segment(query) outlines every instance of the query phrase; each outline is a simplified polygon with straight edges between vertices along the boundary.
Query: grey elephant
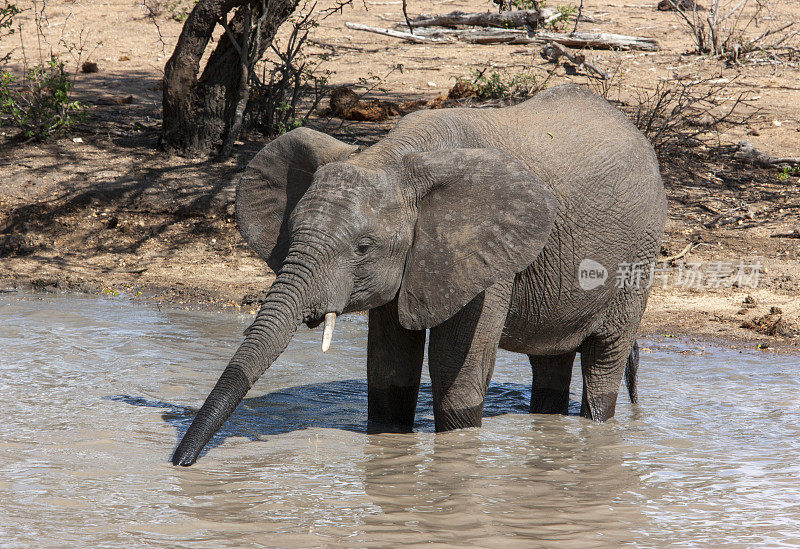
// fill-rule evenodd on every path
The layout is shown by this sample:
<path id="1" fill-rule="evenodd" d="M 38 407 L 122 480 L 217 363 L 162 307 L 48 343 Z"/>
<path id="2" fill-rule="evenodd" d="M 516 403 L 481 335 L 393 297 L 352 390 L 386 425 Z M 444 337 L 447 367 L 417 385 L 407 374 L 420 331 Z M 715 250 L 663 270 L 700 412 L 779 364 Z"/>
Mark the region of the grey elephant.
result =
<path id="1" fill-rule="evenodd" d="M 635 335 L 648 298 L 648 284 L 585 281 L 582 265 L 617 273 L 618 265 L 650 265 L 658 252 L 666 216 L 666 198 L 654 151 L 644 136 L 610 103 L 574 85 L 550 89 L 514 106 L 490 109 L 459 108 L 417 112 L 404 117 L 384 139 L 363 151 L 311 129 L 298 128 L 274 140 L 255 156 L 238 184 L 236 202 L 237 221 L 244 238 L 278 275 L 253 323 L 173 455 L 174 465 L 191 465 L 258 378 L 285 349 L 300 322 L 312 328 L 324 322 L 323 352 L 330 344 L 336 314 L 368 310 L 368 416 L 370 428 L 411 429 L 414 421 L 426 335 L 430 329 L 428 353 L 437 432 L 480 425 L 485 394 L 491 377 L 498 347 L 528 355 L 533 369 L 532 412 L 566 413 L 573 360 L 580 351 L 583 388 L 581 415 L 601 422 L 613 416 L 622 377 L 635 382 Z"/>

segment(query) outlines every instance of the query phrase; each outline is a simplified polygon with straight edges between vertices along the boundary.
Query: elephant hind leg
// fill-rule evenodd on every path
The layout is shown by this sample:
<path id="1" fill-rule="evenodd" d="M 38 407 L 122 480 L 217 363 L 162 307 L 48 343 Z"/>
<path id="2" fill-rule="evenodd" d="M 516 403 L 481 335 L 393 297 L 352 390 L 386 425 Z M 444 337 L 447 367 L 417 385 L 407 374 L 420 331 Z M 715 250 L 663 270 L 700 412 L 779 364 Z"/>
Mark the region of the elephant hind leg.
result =
<path id="1" fill-rule="evenodd" d="M 530 409 L 531 413 L 554 414 L 567 414 L 569 402 L 569 393 L 573 364 L 576 355 L 575 351 L 553 356 L 542 356 L 528 355 L 532 368 L 533 378 Z"/>
<path id="2" fill-rule="evenodd" d="M 616 336 L 610 336 L 592 335 L 584 341 L 580 349 L 583 384 L 583 392 L 581 410 L 581 416 L 598 421 L 604 421 L 614 416 L 617 398 L 620 386 L 628 364 L 635 338 L 622 335 Z"/>
<path id="3" fill-rule="evenodd" d="M 625 378 L 631 400 L 635 402 L 637 398 L 636 379 L 638 368 L 638 347 L 636 343 L 636 333 L 646 305 L 649 289 L 643 286 L 635 286 L 624 290 L 616 296 L 606 314 L 604 322 L 597 331 L 584 340 L 580 347 L 582 374 L 584 385 L 581 409 L 581 416 L 598 421 L 604 421 L 614 416 L 618 393 L 623 379 Z M 648 256 L 639 259 L 649 261 Z"/>
<path id="4" fill-rule="evenodd" d="M 627 361 L 625 372 L 625 381 L 631 403 L 638 403 L 638 391 L 637 382 L 639 363 L 639 349 L 638 342 L 634 341 L 634 343 Z"/>

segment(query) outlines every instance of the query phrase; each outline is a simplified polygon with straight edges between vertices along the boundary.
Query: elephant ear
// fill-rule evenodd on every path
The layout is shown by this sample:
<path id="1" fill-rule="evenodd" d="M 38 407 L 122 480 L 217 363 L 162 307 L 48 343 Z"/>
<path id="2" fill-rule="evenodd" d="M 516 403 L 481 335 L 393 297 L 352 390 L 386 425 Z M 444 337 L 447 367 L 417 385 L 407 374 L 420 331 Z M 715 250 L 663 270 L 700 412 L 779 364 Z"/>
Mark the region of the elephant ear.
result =
<path id="1" fill-rule="evenodd" d="M 236 217 L 239 230 L 248 244 L 265 260 L 273 271 L 277 272 L 285 259 L 289 244 L 289 237 L 287 223 L 291 213 L 310 185 L 317 169 L 327 163 L 343 159 L 357 150 L 356 146 L 347 144 L 325 134 L 306 128 L 297 128 L 273 140 L 256 155 L 248 165 L 237 186 L 236 195 Z"/>
<path id="2" fill-rule="evenodd" d="M 399 320 L 405 328 L 415 330 L 430 328 L 444 322 L 481 292 L 498 281 L 510 279 L 528 267 L 539 254 L 547 241 L 554 224 L 557 203 L 553 194 L 543 186 L 525 166 L 504 152 L 496 149 L 457 149 L 453 150 L 409 154 L 403 158 L 404 176 L 417 193 L 418 214 L 412 245 L 408 255 L 398 298 Z"/>

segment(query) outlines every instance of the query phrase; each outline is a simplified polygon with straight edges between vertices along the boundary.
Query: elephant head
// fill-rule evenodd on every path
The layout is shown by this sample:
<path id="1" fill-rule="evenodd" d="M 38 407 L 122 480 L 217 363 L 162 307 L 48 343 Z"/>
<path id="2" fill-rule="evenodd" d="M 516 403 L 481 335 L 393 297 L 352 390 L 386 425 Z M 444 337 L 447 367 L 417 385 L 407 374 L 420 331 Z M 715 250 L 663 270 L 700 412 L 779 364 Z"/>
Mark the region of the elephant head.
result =
<path id="1" fill-rule="evenodd" d="M 497 149 L 457 149 L 407 153 L 383 162 L 355 155 L 356 148 L 313 130 L 300 127 L 274 140 L 253 158 L 242 177 L 236 195 L 237 224 L 247 243 L 276 271 L 276 278 L 245 337 L 172 457 L 175 465 L 192 465 L 205 444 L 223 424 L 253 384 L 286 347 L 300 322 L 313 328 L 324 321 L 323 350 L 330 344 L 335 316 L 345 312 L 370 309 L 397 299 L 400 323 L 407 329 L 422 330 L 442 323 L 497 280 L 511 278 L 531 264 L 546 242 L 554 223 L 556 200 L 521 163 Z"/>

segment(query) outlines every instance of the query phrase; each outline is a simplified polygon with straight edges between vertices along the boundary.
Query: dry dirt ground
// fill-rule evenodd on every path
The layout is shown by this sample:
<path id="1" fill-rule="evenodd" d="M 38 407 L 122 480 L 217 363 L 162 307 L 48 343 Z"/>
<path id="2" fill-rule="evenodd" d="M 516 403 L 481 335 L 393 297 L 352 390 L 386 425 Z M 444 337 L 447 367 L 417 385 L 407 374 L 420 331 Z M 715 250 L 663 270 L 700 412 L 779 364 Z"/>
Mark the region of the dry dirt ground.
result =
<path id="1" fill-rule="evenodd" d="M 68 136 L 45 144 L 15 142 L 13 129 L 0 128 L 0 291 L 28 288 L 50 291 L 79 291 L 135 299 L 163 300 L 190 306 L 234 307 L 253 311 L 273 278 L 266 265 L 250 252 L 235 229 L 232 200 L 237 176 L 266 139 L 252 135 L 238 146 L 232 159 L 224 162 L 166 157 L 157 150 L 162 70 L 182 27 L 165 11 L 153 21 L 135 0 L 115 0 L 108 2 L 48 1 L 44 51 L 51 49 L 72 63 L 63 43 L 85 44 L 89 59 L 98 63 L 100 72 L 78 75 L 74 97 L 90 106 L 91 117 Z M 642 328 L 642 333 L 707 338 L 722 337 L 742 345 L 785 349 L 798 347 L 800 304 L 800 239 L 770 237 L 800 229 L 800 189 L 796 175 L 780 182 L 777 172 L 738 164 L 727 154 L 700 149 L 694 154 L 665 156 L 662 167 L 671 206 L 662 254 L 666 257 L 695 246 L 672 268 L 666 289 L 657 281 Z M 692 54 L 693 43 L 675 14 L 655 10 L 656 0 L 585 0 L 584 12 L 597 22 L 582 22 L 579 30 L 611 32 L 657 38 L 661 52 L 586 51 L 589 60 L 616 75 L 612 98 L 626 101 L 664 79 L 725 78 L 730 99 L 747 92 L 755 109 L 746 124 L 724 128 L 718 139 L 724 148 L 745 138 L 762 151 L 777 156 L 800 156 L 800 72 L 797 61 L 733 64 Z M 326 19 L 314 30 L 309 54 L 331 56 L 325 63 L 332 84 L 358 86 L 365 78 L 387 91 L 372 90 L 371 97 L 401 101 L 432 99 L 451 88 L 457 79 L 488 66 L 511 74 L 527 70 L 543 80 L 553 67 L 539 55 L 542 45 L 413 44 L 344 28 L 346 20 L 388 28 L 403 20 L 399 1 L 365 1 Z M 311 125 L 348 141 L 366 144 L 376 141 L 397 121 L 357 123 L 316 115 Z M 486 11 L 495 5 L 475 0 L 443 0 L 422 6 L 409 3 L 410 12 Z M 713 272 L 757 265 L 758 277 L 732 286 L 728 276 L 715 288 Z M 31 10 L 20 15 L 26 57 L 34 61 L 39 55 Z M 800 19 L 800 3 L 789 0 L 773 2 L 772 23 Z M 588 78 L 558 69 L 551 75 L 548 86 L 569 81 L 585 84 Z M 700 262 L 704 278 L 698 284 L 685 276 L 692 263 Z M 23 51 L 17 46 L 12 58 L 18 67 Z M 0 51 L 17 45 L 5 41 Z"/>

